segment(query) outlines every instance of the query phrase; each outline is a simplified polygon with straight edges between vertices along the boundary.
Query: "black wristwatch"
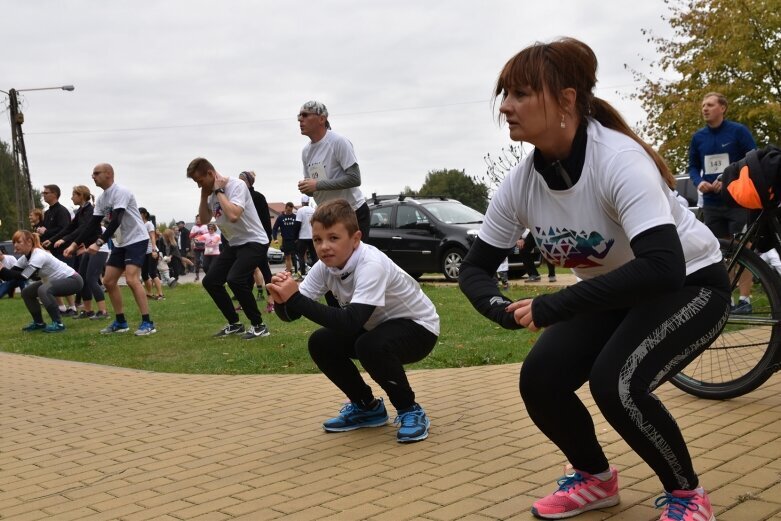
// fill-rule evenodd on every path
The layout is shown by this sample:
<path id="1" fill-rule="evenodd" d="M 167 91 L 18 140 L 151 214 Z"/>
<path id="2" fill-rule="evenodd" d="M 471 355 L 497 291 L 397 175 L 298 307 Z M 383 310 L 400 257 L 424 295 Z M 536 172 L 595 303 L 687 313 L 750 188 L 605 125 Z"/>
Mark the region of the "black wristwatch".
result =
<path id="1" fill-rule="evenodd" d="M 225 193 L 225 189 L 223 188 L 219 188 L 215 190 L 214 191 L 215 194 L 220 193 Z"/>
<path id="2" fill-rule="evenodd" d="M 101 238 L 99 238 L 96 240 L 96 244 L 100 247 L 102 247 L 105 243 L 105 241 Z"/>

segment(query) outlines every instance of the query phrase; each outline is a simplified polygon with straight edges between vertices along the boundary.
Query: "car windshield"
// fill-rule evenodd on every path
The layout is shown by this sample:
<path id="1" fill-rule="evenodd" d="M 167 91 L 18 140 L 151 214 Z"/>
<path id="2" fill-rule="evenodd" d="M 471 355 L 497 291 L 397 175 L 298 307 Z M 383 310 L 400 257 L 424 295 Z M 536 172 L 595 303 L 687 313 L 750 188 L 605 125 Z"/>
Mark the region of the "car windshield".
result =
<path id="1" fill-rule="evenodd" d="M 434 202 L 425 204 L 426 209 L 432 213 L 437 219 L 445 223 L 454 224 L 477 224 L 482 223 L 484 216 L 479 212 L 469 207 L 458 202 L 446 201 Z"/>

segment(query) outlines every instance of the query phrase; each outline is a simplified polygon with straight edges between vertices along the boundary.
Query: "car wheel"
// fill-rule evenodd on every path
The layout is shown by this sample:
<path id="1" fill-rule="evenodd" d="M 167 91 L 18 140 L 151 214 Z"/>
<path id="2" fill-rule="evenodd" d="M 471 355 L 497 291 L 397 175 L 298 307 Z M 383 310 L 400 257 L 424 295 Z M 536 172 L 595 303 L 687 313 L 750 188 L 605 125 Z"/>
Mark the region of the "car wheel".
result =
<path id="1" fill-rule="evenodd" d="M 463 260 L 465 253 L 464 251 L 458 248 L 451 248 L 445 252 L 442 258 L 442 271 L 447 281 L 457 281 L 461 264 Z"/>

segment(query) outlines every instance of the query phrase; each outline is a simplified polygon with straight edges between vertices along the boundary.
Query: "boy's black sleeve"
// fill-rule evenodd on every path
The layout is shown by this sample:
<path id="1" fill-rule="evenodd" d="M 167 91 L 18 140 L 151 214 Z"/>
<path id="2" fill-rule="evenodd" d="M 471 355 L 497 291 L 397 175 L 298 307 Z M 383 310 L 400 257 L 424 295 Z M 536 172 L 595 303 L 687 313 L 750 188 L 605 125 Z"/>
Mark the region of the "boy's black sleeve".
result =
<path id="1" fill-rule="evenodd" d="M 282 320 L 289 321 L 303 316 L 324 327 L 349 334 L 357 334 L 363 327 L 375 309 L 372 305 L 352 303 L 343 308 L 324 305 L 297 292 L 282 306 L 275 304 L 275 311 Z"/>
<path id="2" fill-rule="evenodd" d="M 513 302 L 499 292 L 494 276 L 499 265 L 511 250 L 506 250 L 494 247 L 484 242 L 478 236 L 460 267 L 459 280 L 460 288 L 478 312 L 507 329 L 519 329 L 523 327 L 516 323 L 513 314 L 505 311 L 506 306 Z"/>

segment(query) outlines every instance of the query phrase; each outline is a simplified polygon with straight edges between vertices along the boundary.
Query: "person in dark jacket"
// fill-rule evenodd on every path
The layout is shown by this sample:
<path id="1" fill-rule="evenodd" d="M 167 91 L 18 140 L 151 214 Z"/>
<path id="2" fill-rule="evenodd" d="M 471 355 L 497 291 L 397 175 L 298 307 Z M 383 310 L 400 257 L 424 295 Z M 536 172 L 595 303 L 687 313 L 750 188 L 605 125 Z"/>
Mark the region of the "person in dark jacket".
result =
<path id="1" fill-rule="evenodd" d="M 272 239 L 272 228 L 269 207 L 265 196 L 253 188 L 256 177 L 254 171 L 244 171 L 239 174 L 239 179 L 243 180 L 249 189 L 254 205 L 260 219 L 261 224 L 267 235 L 270 243 Z M 263 298 L 263 287 L 270 282 L 272 275 L 267 258 L 253 274 L 254 281 L 258 289 L 258 301 Z M 266 311 L 273 311 L 273 304 L 270 299 Z"/>

